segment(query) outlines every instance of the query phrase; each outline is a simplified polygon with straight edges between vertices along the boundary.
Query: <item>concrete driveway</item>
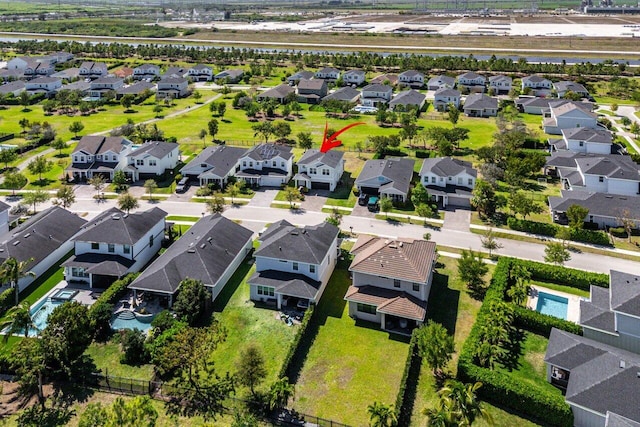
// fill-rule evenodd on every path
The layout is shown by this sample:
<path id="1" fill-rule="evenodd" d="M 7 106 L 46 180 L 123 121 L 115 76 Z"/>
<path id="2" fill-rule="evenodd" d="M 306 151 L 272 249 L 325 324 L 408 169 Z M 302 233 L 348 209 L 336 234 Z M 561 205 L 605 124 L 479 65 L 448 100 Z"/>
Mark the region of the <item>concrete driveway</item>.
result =
<path id="1" fill-rule="evenodd" d="M 321 211 L 327 200 L 329 192 L 322 190 L 313 190 L 313 189 L 304 195 L 305 199 L 301 204 L 301 208 L 310 211 Z"/>
<path id="2" fill-rule="evenodd" d="M 256 189 L 254 197 L 249 201 L 248 205 L 252 207 L 270 207 L 280 189 L 274 188 L 261 188 L 257 190 Z"/>
<path id="3" fill-rule="evenodd" d="M 444 223 L 443 228 L 445 229 L 461 231 L 468 231 L 470 224 L 470 216 L 471 212 L 469 210 L 459 209 L 453 209 L 445 211 Z"/>

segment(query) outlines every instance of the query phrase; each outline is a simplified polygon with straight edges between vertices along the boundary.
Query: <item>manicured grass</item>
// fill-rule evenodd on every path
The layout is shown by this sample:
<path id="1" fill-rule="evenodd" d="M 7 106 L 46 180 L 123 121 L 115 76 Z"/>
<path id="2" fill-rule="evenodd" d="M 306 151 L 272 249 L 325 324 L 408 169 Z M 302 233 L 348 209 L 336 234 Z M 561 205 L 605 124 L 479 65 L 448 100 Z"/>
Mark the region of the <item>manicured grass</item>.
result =
<path id="1" fill-rule="evenodd" d="M 244 261 L 217 298 L 214 307 L 214 316 L 227 331 L 227 338 L 225 342 L 221 343 L 210 358 L 215 364 L 216 372 L 221 375 L 227 372 L 234 374 L 237 370 L 236 366 L 242 351 L 250 344 L 258 346 L 264 357 L 267 374 L 262 385 L 257 388 L 267 390 L 271 383 L 275 381 L 285 356 L 293 339 L 298 326 L 289 327 L 280 319 L 276 310 L 256 307 L 250 299 L 249 287 L 247 280 L 255 271 L 255 267 Z"/>
<path id="2" fill-rule="evenodd" d="M 90 345 L 85 354 L 90 356 L 98 369 L 102 374 L 119 377 L 146 380 L 151 380 L 153 376 L 153 365 L 149 364 L 138 366 L 132 366 L 120 363 L 120 357 L 122 353 L 120 344 L 113 341 L 103 343 L 98 343 L 94 342 Z"/>
<path id="3" fill-rule="evenodd" d="M 590 295 L 590 291 L 582 290 L 577 288 L 560 285 L 554 283 L 538 281 L 532 281 L 531 284 L 533 286 L 537 285 L 548 288 L 554 290 L 588 298 Z"/>
<path id="4" fill-rule="evenodd" d="M 168 221 L 176 221 L 193 222 L 197 222 L 200 218 L 201 217 L 184 216 L 174 215 L 170 215 L 166 217 L 167 222 Z"/>
<path id="5" fill-rule="evenodd" d="M 317 334 L 309 350 L 296 385 L 296 399 L 292 407 L 301 412 L 356 426 L 366 425 L 368 421 L 366 407 L 375 401 L 394 403 L 407 356 L 408 342 L 405 337 L 392 336 L 388 333 L 379 330 L 378 325 L 365 322 L 355 322 L 348 315 L 348 304 L 342 299 L 351 281 L 347 269 L 340 268 L 335 271 L 318 305 L 314 325 L 317 329 Z"/>

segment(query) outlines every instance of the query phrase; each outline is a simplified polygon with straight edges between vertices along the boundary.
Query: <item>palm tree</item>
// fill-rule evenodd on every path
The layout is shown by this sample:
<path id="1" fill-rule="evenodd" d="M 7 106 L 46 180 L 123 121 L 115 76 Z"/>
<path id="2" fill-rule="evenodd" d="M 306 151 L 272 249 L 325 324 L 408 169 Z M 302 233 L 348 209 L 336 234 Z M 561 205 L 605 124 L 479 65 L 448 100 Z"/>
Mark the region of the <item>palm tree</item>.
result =
<path id="1" fill-rule="evenodd" d="M 30 305 L 28 301 L 23 301 L 18 305 L 11 308 L 7 313 L 4 321 L 0 325 L 0 330 L 4 331 L 3 342 L 6 343 L 11 336 L 19 334 L 23 332 L 26 339 L 30 329 L 35 329 L 35 325 L 32 319 L 30 311 Z"/>
<path id="2" fill-rule="evenodd" d="M 270 388 L 269 393 L 269 405 L 272 410 L 277 408 L 286 406 L 287 403 L 290 397 L 293 396 L 295 390 L 293 385 L 289 383 L 288 377 L 283 377 L 273 383 Z"/>
<path id="3" fill-rule="evenodd" d="M 31 271 L 26 271 L 26 267 L 29 263 L 33 262 L 34 258 L 30 258 L 25 261 L 18 261 L 15 257 L 10 257 L 4 261 L 0 267 L 0 277 L 2 278 L 2 282 L 8 282 L 11 287 L 15 289 L 15 305 L 18 305 L 19 301 L 19 285 L 18 283 L 20 279 L 28 276 L 35 277 L 35 273 Z"/>
<path id="4" fill-rule="evenodd" d="M 370 427 L 392 427 L 397 425 L 397 415 L 393 404 L 388 405 L 377 401 L 367 407 L 367 412 L 370 418 Z"/>
<path id="5" fill-rule="evenodd" d="M 481 418 L 491 425 L 493 424 L 492 418 L 477 398 L 476 392 L 482 385 L 482 383 L 466 384 L 453 380 L 448 380 L 445 385 L 438 393 L 441 399 L 442 406 L 448 409 L 457 416 L 457 425 L 462 426 L 471 426 L 477 418 Z"/>

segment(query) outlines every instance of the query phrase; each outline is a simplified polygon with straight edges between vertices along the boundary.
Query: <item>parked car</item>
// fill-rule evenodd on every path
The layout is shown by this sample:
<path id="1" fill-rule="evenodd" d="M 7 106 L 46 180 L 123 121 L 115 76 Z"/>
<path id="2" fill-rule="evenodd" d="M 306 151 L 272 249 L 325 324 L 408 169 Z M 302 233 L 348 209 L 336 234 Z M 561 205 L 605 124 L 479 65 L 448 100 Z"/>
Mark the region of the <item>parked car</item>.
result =
<path id="1" fill-rule="evenodd" d="M 178 183 L 176 187 L 176 193 L 182 193 L 186 192 L 189 187 L 189 178 L 187 177 L 183 177 Z"/>
<path id="2" fill-rule="evenodd" d="M 361 192 L 358 198 L 358 204 L 362 206 L 368 205 L 367 204 L 369 200 L 369 195 L 362 193 Z"/>
<path id="3" fill-rule="evenodd" d="M 377 212 L 379 209 L 379 198 L 377 197 L 373 197 L 373 196 L 369 198 L 367 205 L 368 210 L 371 212 Z"/>

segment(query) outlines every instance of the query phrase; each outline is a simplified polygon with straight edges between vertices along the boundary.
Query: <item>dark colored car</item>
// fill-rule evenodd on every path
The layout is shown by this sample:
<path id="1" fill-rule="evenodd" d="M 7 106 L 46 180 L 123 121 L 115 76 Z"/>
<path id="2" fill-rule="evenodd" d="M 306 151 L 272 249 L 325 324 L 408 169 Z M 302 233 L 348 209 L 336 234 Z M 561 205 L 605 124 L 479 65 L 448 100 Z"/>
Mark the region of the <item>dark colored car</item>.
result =
<path id="1" fill-rule="evenodd" d="M 379 209 L 379 198 L 377 197 L 373 197 L 373 196 L 369 198 L 367 205 L 368 210 L 371 212 L 377 212 Z"/>
<path id="2" fill-rule="evenodd" d="M 185 177 L 181 179 L 176 186 L 176 193 L 184 193 L 189 187 L 189 178 Z"/>
<path id="3" fill-rule="evenodd" d="M 358 198 L 358 204 L 362 206 L 368 205 L 367 204 L 369 200 L 369 195 L 362 193 L 361 192 Z"/>

